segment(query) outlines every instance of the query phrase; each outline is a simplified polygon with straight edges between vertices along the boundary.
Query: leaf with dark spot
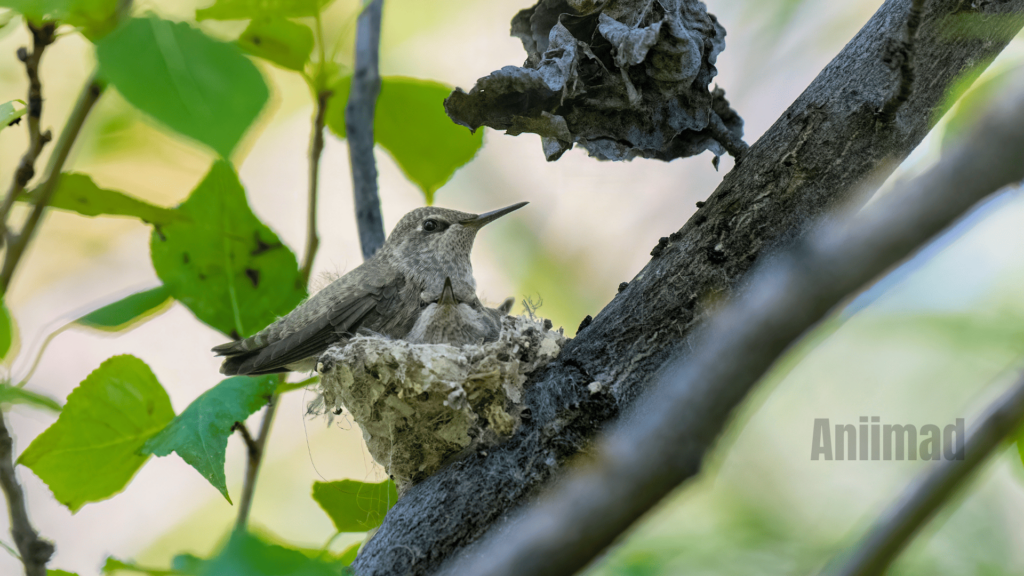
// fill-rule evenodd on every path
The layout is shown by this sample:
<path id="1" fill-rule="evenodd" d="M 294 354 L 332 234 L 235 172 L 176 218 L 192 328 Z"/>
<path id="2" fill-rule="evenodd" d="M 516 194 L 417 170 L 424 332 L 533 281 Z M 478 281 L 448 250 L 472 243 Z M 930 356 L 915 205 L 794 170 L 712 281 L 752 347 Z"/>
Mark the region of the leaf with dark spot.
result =
<path id="1" fill-rule="evenodd" d="M 154 269 L 175 298 L 185 305 L 202 321 L 226 334 L 244 337 L 251 335 L 290 311 L 304 299 L 305 292 L 299 279 L 298 263 L 293 253 L 283 246 L 275 234 L 256 218 L 247 204 L 245 192 L 229 162 L 219 160 L 178 210 L 190 220 L 170 223 L 162 228 L 167 241 L 161 242 L 155 232 L 152 238 L 151 250 Z"/>

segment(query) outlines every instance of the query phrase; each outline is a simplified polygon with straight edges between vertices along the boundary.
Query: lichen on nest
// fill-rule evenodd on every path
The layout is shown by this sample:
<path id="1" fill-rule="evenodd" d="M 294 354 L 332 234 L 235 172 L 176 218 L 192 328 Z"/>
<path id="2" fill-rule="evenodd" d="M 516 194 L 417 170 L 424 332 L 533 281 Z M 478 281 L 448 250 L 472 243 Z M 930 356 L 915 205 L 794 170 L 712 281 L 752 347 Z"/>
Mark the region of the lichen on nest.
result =
<path id="1" fill-rule="evenodd" d="M 320 389 L 326 410 L 346 410 L 361 428 L 370 453 L 397 483 L 400 492 L 431 475 L 446 463 L 465 454 L 482 450 L 507 438 L 518 428 L 522 417 L 522 391 L 528 375 L 556 358 L 566 341 L 562 330 L 551 330 L 549 321 L 526 316 L 504 317 L 499 340 L 490 343 L 458 347 L 447 345 L 416 344 L 374 335 L 358 335 L 342 345 L 331 346 L 319 359 Z"/>

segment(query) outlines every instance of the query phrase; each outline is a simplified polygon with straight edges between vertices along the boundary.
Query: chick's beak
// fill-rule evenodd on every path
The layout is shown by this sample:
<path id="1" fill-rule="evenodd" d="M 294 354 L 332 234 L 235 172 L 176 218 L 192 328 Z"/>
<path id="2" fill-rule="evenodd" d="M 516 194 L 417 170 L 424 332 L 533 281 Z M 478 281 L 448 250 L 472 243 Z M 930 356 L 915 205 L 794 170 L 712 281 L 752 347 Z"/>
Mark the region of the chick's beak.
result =
<path id="1" fill-rule="evenodd" d="M 528 204 L 528 202 L 520 202 L 507 207 L 482 214 L 460 221 L 463 226 L 479 228 Z"/>

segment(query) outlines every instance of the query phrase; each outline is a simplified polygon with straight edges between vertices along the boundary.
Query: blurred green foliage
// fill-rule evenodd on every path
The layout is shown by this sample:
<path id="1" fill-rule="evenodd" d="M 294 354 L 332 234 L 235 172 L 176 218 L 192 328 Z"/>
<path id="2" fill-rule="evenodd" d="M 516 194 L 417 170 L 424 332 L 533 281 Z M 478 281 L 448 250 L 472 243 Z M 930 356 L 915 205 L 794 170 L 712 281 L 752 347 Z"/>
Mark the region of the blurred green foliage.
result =
<path id="1" fill-rule="evenodd" d="M 947 99 L 949 107 L 953 108 L 942 135 L 942 148 L 945 150 L 968 134 L 970 130 L 990 107 L 996 97 L 1002 94 L 1009 85 L 1011 79 L 1017 76 L 1021 68 L 1014 67 L 991 74 L 981 82 L 973 82 L 980 73 L 967 75 L 972 81 L 960 83 Z"/>
<path id="2" fill-rule="evenodd" d="M 106 331 L 121 331 L 143 320 L 165 308 L 171 303 L 172 296 L 169 290 L 163 285 L 155 288 L 133 294 L 98 309 L 83 316 L 75 321 L 79 325 Z"/>
<path id="3" fill-rule="evenodd" d="M 253 20 L 237 40 L 239 45 L 246 53 L 266 60 L 284 68 L 302 72 L 310 59 L 314 46 L 314 33 L 308 26 L 281 18 L 274 19 Z"/>
<path id="4" fill-rule="evenodd" d="M 38 26 L 47 21 L 56 21 L 78 27 L 87 38 L 94 40 L 112 30 L 116 23 L 116 13 L 118 0 L 0 0 L 0 7 L 7 7 L 21 14 L 29 21 Z"/>
<path id="5" fill-rule="evenodd" d="M 60 175 L 60 179 L 50 202 L 51 208 L 75 212 L 84 216 L 125 216 L 137 218 L 148 224 L 163 225 L 185 218 L 182 214 L 173 210 L 159 207 L 117 191 L 101 188 L 86 174 L 76 173 L 65 173 Z M 35 194 L 34 190 L 25 192 L 17 199 L 24 202 L 30 201 Z"/>
<path id="6" fill-rule="evenodd" d="M 14 323 L 9 311 L 3 301 L 2 295 L 0 298 L 0 360 L 4 359 L 11 349 L 14 338 Z"/>
<path id="7" fill-rule="evenodd" d="M 213 5 L 196 11 L 196 19 L 200 21 L 208 19 L 221 20 L 239 20 L 250 19 L 314 17 L 318 15 L 323 8 L 330 4 L 331 0 L 217 0 Z"/>
<path id="8" fill-rule="evenodd" d="M 147 459 L 139 450 L 148 439 L 163 428 L 175 416 L 167 394 L 146 363 L 134 356 L 124 355 L 110 358 L 88 376 L 70 395 L 56 422 L 34 440 L 18 458 L 18 462 L 32 469 L 50 488 L 55 498 L 75 513 L 86 503 L 105 499 L 121 491 Z"/>
<path id="9" fill-rule="evenodd" d="M 97 43 L 96 51 L 100 75 L 120 92 L 128 102 L 169 128 L 208 146 L 225 158 L 229 157 L 270 96 L 261 73 L 241 52 L 236 45 L 215 40 L 186 23 L 172 22 L 152 16 L 145 18 L 133 18 Z"/>
<path id="10" fill-rule="evenodd" d="M 58 412 L 62 409 L 61 404 L 55 400 L 47 396 L 30 391 L 4 382 L 0 382 L 0 408 L 5 405 L 16 404 L 28 405 L 36 407 L 43 408 Z"/>

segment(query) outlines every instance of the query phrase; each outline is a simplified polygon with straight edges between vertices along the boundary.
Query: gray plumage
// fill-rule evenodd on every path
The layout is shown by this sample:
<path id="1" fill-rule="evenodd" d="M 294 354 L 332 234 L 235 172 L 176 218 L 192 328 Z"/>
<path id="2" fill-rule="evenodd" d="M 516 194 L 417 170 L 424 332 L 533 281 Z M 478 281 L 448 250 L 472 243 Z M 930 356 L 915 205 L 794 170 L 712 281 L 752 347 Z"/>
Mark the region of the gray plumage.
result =
<path id="1" fill-rule="evenodd" d="M 448 279 L 454 300 L 480 313 L 490 315 L 476 297 L 470 255 L 476 234 L 482 226 L 523 206 L 525 202 L 480 215 L 433 207 L 418 208 L 403 216 L 378 252 L 362 264 L 349 272 L 252 337 L 212 348 L 217 355 L 226 356 L 220 371 L 227 375 L 277 373 L 291 370 L 308 371 L 314 369 L 316 358 L 332 344 L 345 340 L 360 330 L 402 339 L 413 329 L 422 311 L 440 300 Z"/>

